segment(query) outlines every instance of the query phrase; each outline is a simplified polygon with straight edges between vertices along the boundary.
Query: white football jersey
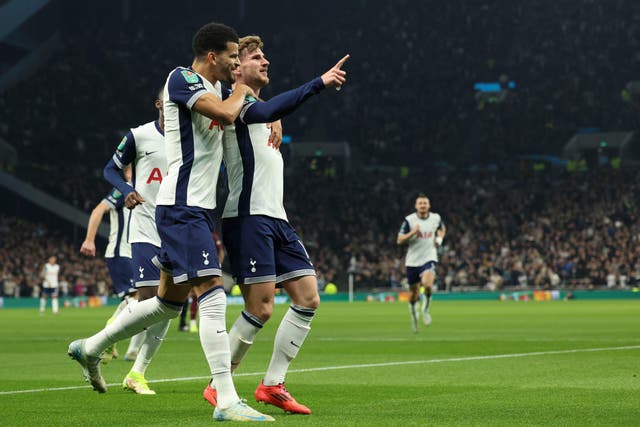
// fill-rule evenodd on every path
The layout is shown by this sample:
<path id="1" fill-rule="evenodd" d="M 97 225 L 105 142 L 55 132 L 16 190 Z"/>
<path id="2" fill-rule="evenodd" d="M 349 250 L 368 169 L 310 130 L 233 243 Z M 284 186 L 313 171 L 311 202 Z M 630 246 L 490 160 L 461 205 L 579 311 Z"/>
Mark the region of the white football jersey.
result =
<path id="1" fill-rule="evenodd" d="M 263 215 L 288 221 L 283 203 L 284 177 L 284 166 L 281 152 L 273 148 L 269 143 L 270 129 L 263 123 L 246 125 L 237 121 L 235 125 L 225 127 L 223 140 L 224 152 L 223 156 L 228 176 L 229 193 L 222 218 L 252 215 Z"/>
<path id="2" fill-rule="evenodd" d="M 196 101 L 208 91 L 221 99 L 221 86 L 219 81 L 214 86 L 207 79 L 188 68 L 178 67 L 169 74 L 164 90 L 165 142 L 165 151 L 167 159 L 168 171 L 161 184 L 156 201 L 156 205 L 182 205 L 213 209 L 216 205 L 216 185 L 222 159 L 222 144 L 223 126 L 217 122 L 191 110 Z"/>
<path id="3" fill-rule="evenodd" d="M 124 196 L 115 188 L 102 200 L 110 206 L 110 232 L 107 246 L 105 253 L 105 258 L 122 257 L 131 258 L 131 247 L 127 240 L 128 227 L 130 210 L 124 207 Z"/>
<path id="4" fill-rule="evenodd" d="M 435 242 L 436 232 L 442 225 L 442 221 L 440 215 L 431 211 L 427 217 L 423 219 L 414 212 L 406 217 L 400 229 L 399 234 L 407 234 L 418 223 L 420 227 L 420 232 L 410 238 L 405 263 L 406 267 L 419 267 L 431 261 L 438 261 L 438 256 Z"/>
<path id="5" fill-rule="evenodd" d="M 44 277 L 43 288 L 58 288 L 59 283 L 58 282 L 58 276 L 60 268 L 58 264 L 51 264 L 47 262 L 44 267 Z"/>
<path id="6" fill-rule="evenodd" d="M 160 248 L 161 242 L 157 230 L 155 219 L 156 199 L 160 185 L 167 170 L 167 162 L 165 154 L 163 133 L 157 122 L 153 121 L 132 129 L 123 139 L 113 157 L 114 162 L 121 168 L 129 164 L 133 164 L 133 182 L 136 192 L 141 195 L 145 202 L 130 211 L 130 220 L 128 230 L 128 243 L 150 243 Z"/>

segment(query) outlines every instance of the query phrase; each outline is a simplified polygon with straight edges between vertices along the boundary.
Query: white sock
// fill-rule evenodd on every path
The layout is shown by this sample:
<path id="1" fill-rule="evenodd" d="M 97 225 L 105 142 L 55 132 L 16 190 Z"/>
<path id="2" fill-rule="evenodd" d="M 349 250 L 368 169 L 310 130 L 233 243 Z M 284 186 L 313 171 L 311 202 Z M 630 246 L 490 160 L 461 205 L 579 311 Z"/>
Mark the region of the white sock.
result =
<path id="1" fill-rule="evenodd" d="M 268 386 L 284 383 L 287 370 L 292 360 L 296 357 L 310 330 L 310 325 L 315 313 L 314 309 L 291 305 L 282 320 L 277 330 L 274 342 L 274 348 L 269 366 L 264 378 L 263 383 Z"/>
<path id="2" fill-rule="evenodd" d="M 257 317 L 243 310 L 232 327 L 229 333 L 229 337 L 231 356 L 231 368 L 233 372 L 241 362 L 244 357 L 253 343 L 254 339 L 257 334 L 263 327 L 263 322 Z"/>
<path id="3" fill-rule="evenodd" d="M 44 313 L 45 312 L 46 304 L 46 299 L 44 298 L 40 298 L 40 313 Z"/>
<path id="4" fill-rule="evenodd" d="M 127 354 L 135 353 L 137 355 L 146 337 L 146 330 L 143 331 L 131 337 L 126 353 Z M 124 300 L 124 305 L 122 305 L 123 309 L 118 312 L 119 315 L 127 306 L 133 308 L 138 302 L 137 298 L 129 296 L 126 296 Z M 114 316 L 116 315 L 114 312 Z"/>
<path id="5" fill-rule="evenodd" d="M 143 331 L 131 337 L 131 339 L 128 347 L 126 353 L 127 354 L 135 353 L 137 355 L 140 350 L 140 349 L 146 338 L 147 331 L 143 329 Z"/>
<path id="6" fill-rule="evenodd" d="M 147 328 L 145 341 L 140 348 L 134 364 L 131 370 L 144 375 L 152 359 L 158 351 L 167 332 L 170 324 L 170 319 L 163 320 Z"/>
<path id="7" fill-rule="evenodd" d="M 425 298 L 422 303 L 422 307 L 421 308 L 423 313 L 429 313 L 429 310 L 432 297 L 430 296 L 425 296 Z"/>
<path id="8" fill-rule="evenodd" d="M 223 289 L 219 288 L 207 294 L 202 295 L 199 299 L 199 308 L 200 324 L 199 333 L 201 344 L 211 371 L 212 376 L 218 392 L 218 407 L 227 408 L 239 400 L 231 375 L 230 363 L 231 359 L 230 354 L 229 338 L 226 329 L 226 296 Z"/>
<path id="9" fill-rule="evenodd" d="M 110 318 L 108 319 L 107 324 L 111 323 L 118 315 L 127 305 L 128 303 L 126 299 L 123 299 L 119 304 L 114 312 Z"/>
<path id="10" fill-rule="evenodd" d="M 59 311 L 59 302 L 57 297 L 54 297 L 52 300 L 52 310 L 54 314 L 57 314 Z"/>
<path id="11" fill-rule="evenodd" d="M 415 332 L 416 329 L 417 331 L 417 324 L 418 316 L 417 314 L 415 304 L 416 306 L 417 301 L 415 302 L 409 302 L 409 310 L 411 315 L 412 321 L 412 326 Z"/>
<path id="12" fill-rule="evenodd" d="M 162 320 L 171 319 L 179 316 L 183 304 L 164 301 L 157 297 L 136 303 L 133 307 L 127 306 L 114 321 L 99 332 L 85 340 L 85 351 L 90 356 L 98 356 L 110 345 L 116 342 L 134 335 L 140 332 L 144 329 Z"/>

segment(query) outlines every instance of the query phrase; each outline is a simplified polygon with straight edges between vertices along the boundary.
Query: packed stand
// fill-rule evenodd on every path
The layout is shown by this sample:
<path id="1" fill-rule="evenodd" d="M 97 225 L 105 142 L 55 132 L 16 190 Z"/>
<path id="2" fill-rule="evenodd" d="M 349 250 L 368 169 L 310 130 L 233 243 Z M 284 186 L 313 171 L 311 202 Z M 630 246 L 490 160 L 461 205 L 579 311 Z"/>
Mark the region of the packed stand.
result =
<path id="1" fill-rule="evenodd" d="M 82 256 L 79 252 L 79 247 L 71 243 L 68 238 L 55 231 L 50 230 L 42 223 L 35 224 L 21 219 L 1 215 L 0 220 L 0 270 L 2 274 L 0 278 L 0 296 L 11 297 L 35 297 L 39 296 L 43 279 L 40 272 L 50 256 L 56 256 L 60 269 L 59 279 L 61 296 L 95 296 L 110 295 L 110 281 L 104 258 L 99 256 L 92 258 Z"/>

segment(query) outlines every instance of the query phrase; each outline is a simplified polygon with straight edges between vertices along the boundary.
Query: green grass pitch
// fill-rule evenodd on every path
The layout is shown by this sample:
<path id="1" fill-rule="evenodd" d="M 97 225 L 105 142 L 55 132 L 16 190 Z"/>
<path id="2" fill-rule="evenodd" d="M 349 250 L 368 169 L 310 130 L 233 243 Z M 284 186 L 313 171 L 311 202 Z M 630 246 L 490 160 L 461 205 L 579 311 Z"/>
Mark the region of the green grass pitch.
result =
<path id="1" fill-rule="evenodd" d="M 432 306 L 433 325 L 412 334 L 406 303 L 323 303 L 317 314 L 309 337 L 287 376 L 287 386 L 294 396 L 313 410 L 311 416 L 289 415 L 277 408 L 256 404 L 252 394 L 268 364 L 274 332 L 286 306 L 277 306 L 273 317 L 260 334 L 235 376 L 237 391 L 253 406 L 274 416 L 279 426 L 640 426 L 640 300 L 527 302 L 437 301 Z M 78 365 L 65 354 L 70 340 L 97 332 L 110 315 L 114 307 L 91 309 L 63 309 L 60 315 L 38 315 L 37 310 L 25 309 L 0 310 L 0 424 L 42 426 L 189 426 L 213 424 L 212 409 L 201 396 L 209 372 L 196 334 L 178 332 L 175 320 L 163 345 L 146 374 L 157 396 L 139 396 L 123 391 L 119 385 L 132 363 L 116 359 L 102 369 L 110 388 L 106 394 L 95 393 L 83 382 Z M 240 306 L 228 307 L 228 325 L 238 316 Z M 120 343 L 119 348 L 123 353 L 127 343 Z"/>

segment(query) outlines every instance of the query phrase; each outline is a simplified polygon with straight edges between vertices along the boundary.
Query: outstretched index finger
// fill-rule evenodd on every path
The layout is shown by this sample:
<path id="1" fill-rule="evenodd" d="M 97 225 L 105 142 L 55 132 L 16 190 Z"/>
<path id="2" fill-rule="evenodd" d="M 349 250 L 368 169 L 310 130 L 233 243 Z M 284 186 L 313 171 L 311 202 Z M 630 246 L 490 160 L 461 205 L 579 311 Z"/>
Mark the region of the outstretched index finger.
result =
<path id="1" fill-rule="evenodd" d="M 334 67 L 335 68 L 340 69 L 344 64 L 350 57 L 349 53 L 340 60 L 338 62 Z"/>

